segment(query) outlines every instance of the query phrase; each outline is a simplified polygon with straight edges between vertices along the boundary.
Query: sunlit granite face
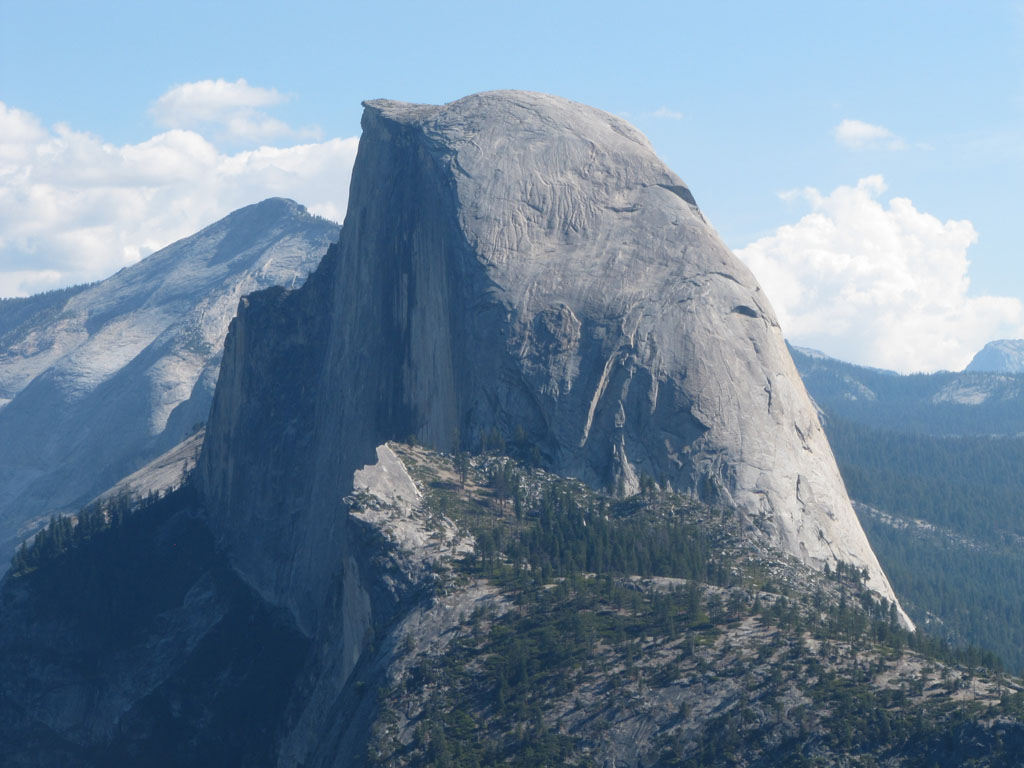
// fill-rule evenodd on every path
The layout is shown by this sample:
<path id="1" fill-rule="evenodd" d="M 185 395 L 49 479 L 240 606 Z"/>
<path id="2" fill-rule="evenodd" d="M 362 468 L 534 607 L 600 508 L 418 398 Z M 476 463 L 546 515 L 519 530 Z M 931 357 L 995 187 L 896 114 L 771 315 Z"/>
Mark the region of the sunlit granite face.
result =
<path id="1" fill-rule="evenodd" d="M 840 560 L 868 569 L 870 586 L 891 600 L 894 595 L 856 519 L 820 424 L 787 351 L 771 306 L 749 271 L 730 253 L 704 218 L 687 186 L 659 160 L 644 137 L 620 118 L 560 98 L 514 91 L 477 94 L 441 107 L 367 101 L 343 238 L 304 288 L 292 295 L 252 296 L 229 340 L 201 470 L 213 525 L 240 572 L 266 597 L 289 608 L 311 632 L 346 551 L 342 504 L 356 470 L 374 461 L 377 444 L 410 436 L 440 449 L 479 447 L 481 435 L 496 430 L 509 439 L 522 428 L 550 470 L 630 494 L 643 476 L 739 508 L 755 534 L 818 568 Z"/>
<path id="2" fill-rule="evenodd" d="M 0 408 L 0 572 L 4 571 L 15 547 L 37 524 L 56 512 L 73 512 L 104 490 L 177 444 L 207 418 L 217 378 L 224 338 L 242 295 L 272 285 L 300 286 L 338 234 L 338 226 L 314 216 L 294 201 L 277 198 L 248 206 L 96 284 L 52 296 L 35 297 L 5 308 L 0 315 L 0 402 L 9 401 Z"/>

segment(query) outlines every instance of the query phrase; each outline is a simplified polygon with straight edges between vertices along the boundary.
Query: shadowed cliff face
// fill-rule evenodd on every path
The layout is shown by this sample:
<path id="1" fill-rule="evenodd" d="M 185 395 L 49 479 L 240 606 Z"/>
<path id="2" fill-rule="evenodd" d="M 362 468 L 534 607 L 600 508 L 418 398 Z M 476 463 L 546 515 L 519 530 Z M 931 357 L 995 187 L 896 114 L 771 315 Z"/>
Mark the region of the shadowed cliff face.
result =
<path id="1" fill-rule="evenodd" d="M 274 764 L 276 729 L 285 712 L 289 693 L 300 672 L 309 645 L 282 611 L 259 601 L 215 550 L 205 524 L 195 515 L 190 491 L 182 490 L 156 501 L 32 572 L 4 579 L 0 587 L 0 764 L 13 767 L 218 766 Z"/>
<path id="2" fill-rule="evenodd" d="M 615 116 L 554 97 L 520 92 L 494 92 L 439 107 L 368 101 L 342 240 L 300 292 L 254 295 L 232 327 L 201 466 L 202 485 L 214 529 L 244 577 L 270 601 L 288 606 L 307 632 L 317 632 L 332 585 L 350 562 L 342 501 L 356 469 L 373 461 L 375 445 L 409 435 L 441 449 L 478 446 L 480 434 L 495 428 L 509 439 L 520 426 L 539 447 L 546 467 L 596 485 L 635 490 L 641 474 L 740 508 L 752 527 L 784 550 L 818 566 L 838 559 L 869 569 L 869 585 L 887 597 L 894 597 L 853 513 L 823 432 L 786 349 L 771 307 L 748 270 L 733 257 L 704 219 L 686 185 L 662 164 L 641 134 Z M 341 592 L 355 616 L 370 610 L 362 596 Z"/>

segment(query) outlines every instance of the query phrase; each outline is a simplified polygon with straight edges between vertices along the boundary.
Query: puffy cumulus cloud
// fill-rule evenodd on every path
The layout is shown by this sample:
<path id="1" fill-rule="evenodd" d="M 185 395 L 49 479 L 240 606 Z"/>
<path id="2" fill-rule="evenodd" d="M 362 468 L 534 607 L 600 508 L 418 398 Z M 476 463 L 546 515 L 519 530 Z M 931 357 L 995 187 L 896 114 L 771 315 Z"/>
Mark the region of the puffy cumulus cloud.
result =
<path id="1" fill-rule="evenodd" d="M 903 139 L 895 135 L 887 128 L 852 119 L 844 119 L 832 132 L 838 144 L 851 149 L 878 149 L 901 150 L 906 148 L 906 144 Z"/>
<path id="2" fill-rule="evenodd" d="M 776 310 L 784 333 L 792 343 L 814 347 L 847 361 L 901 371 L 960 370 L 984 344 L 994 338 L 1024 337 L 1024 307 L 1017 298 L 969 295 L 968 248 L 978 238 L 971 221 L 943 221 L 917 209 L 909 199 L 896 197 L 884 204 L 880 199 L 886 189 L 882 176 L 872 176 L 824 195 L 812 188 L 795 194 L 809 203 L 811 211 L 796 222 L 735 252 L 755 273 Z"/>
<path id="3" fill-rule="evenodd" d="M 219 151 L 211 142 L 195 131 L 173 128 L 138 144 L 116 145 L 64 125 L 47 128 L 34 115 L 0 103 L 0 296 L 26 295 L 51 288 L 100 279 L 243 206 L 274 196 L 291 197 L 322 216 L 341 222 L 347 203 L 348 182 L 359 139 L 341 138 L 280 148 L 264 147 L 230 154 Z"/>
<path id="4" fill-rule="evenodd" d="M 150 109 L 150 114 L 158 126 L 203 131 L 214 130 L 218 138 L 234 142 L 252 143 L 282 138 L 301 139 L 321 138 L 318 128 L 295 129 L 284 122 L 269 115 L 265 110 L 285 102 L 287 98 L 275 89 L 251 86 L 243 78 L 233 82 L 218 79 L 200 81 L 176 85 L 161 96 Z"/>

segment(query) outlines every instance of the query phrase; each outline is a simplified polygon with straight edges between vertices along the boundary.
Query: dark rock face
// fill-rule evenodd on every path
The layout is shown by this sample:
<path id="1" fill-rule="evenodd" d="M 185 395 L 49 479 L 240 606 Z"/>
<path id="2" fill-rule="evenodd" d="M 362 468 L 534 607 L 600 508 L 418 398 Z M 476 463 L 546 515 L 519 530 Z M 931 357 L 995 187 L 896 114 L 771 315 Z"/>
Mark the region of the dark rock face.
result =
<path id="1" fill-rule="evenodd" d="M 273 764 L 276 733 L 309 646 L 285 612 L 261 602 L 227 565 L 185 491 L 167 497 L 35 572 L 4 579 L 0 592 L 0 745 L 5 766 L 213 766 Z"/>
<path id="2" fill-rule="evenodd" d="M 354 470 L 373 461 L 376 444 L 411 436 L 442 449 L 479 445 L 479 434 L 496 429 L 508 439 L 520 426 L 539 447 L 546 467 L 600 485 L 635 491 L 640 474 L 735 505 L 780 548 L 818 566 L 841 559 L 868 569 L 873 589 L 894 597 L 853 513 L 819 421 L 790 359 L 770 305 L 747 269 L 734 258 L 708 225 L 683 182 L 663 165 L 642 135 L 617 117 L 555 97 L 517 91 L 479 94 L 442 107 L 368 101 L 343 237 L 310 283 L 295 295 L 254 297 L 233 328 L 201 465 L 202 486 L 214 529 L 241 573 L 268 601 L 290 607 L 302 627 L 312 632 L 329 586 L 342 570 L 346 550 L 342 506 Z"/>
<path id="3" fill-rule="evenodd" d="M 270 289 L 243 299 L 226 341 L 222 374 L 210 418 L 218 423 L 218 439 L 204 443 L 202 467 L 221 466 L 216 487 L 208 487 L 206 502 L 218 534 L 230 542 L 235 568 L 261 592 L 266 580 L 290 584 L 293 572 L 309 569 L 308 559 L 295 551 L 296 539 L 304 533 L 296 523 L 301 510 L 308 507 L 313 476 L 316 389 L 321 379 L 327 320 L 325 290 L 328 286 L 329 263 L 296 292 Z M 283 592 L 273 595 L 276 603 L 288 605 L 296 612 L 312 611 L 323 601 L 323 591 L 317 594 L 315 603 L 302 591 L 290 596 Z M 310 546 L 320 544 L 330 549 L 316 565 L 337 552 L 338 542 L 329 518 L 317 530 Z M 330 262 L 336 249 L 332 247 L 325 259 Z M 327 580 L 335 570 L 327 565 Z M 289 535 L 275 535 L 285 529 Z"/>

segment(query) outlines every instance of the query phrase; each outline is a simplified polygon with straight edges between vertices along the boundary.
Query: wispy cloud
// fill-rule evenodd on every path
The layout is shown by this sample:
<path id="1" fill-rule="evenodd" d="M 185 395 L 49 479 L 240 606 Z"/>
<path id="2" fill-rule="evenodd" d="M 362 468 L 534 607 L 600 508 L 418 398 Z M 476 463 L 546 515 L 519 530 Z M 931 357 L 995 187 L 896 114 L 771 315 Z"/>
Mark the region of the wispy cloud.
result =
<path id="1" fill-rule="evenodd" d="M 874 149 L 903 150 L 907 147 L 904 140 L 883 126 L 852 119 L 845 119 L 833 129 L 833 134 L 837 142 L 844 147 L 857 150 Z"/>
<path id="2" fill-rule="evenodd" d="M 622 111 L 618 112 L 619 116 L 627 120 L 636 122 L 654 119 L 663 120 L 673 120 L 677 121 L 685 119 L 685 113 L 670 108 L 664 105 L 653 110 L 641 112 L 634 112 Z"/>
<path id="3" fill-rule="evenodd" d="M 651 116 L 656 118 L 676 120 L 681 120 L 685 117 L 684 113 L 673 110 L 663 105 L 651 113 Z"/>
<path id="4" fill-rule="evenodd" d="M 886 186 L 881 175 L 863 178 L 854 186 L 841 186 L 826 195 L 811 187 L 796 194 L 810 206 L 809 214 L 736 252 L 753 271 L 775 307 L 786 336 L 795 343 L 815 347 L 849 361 L 906 372 L 961 369 L 985 343 L 995 338 L 1024 337 L 1024 303 L 1010 296 L 970 296 L 968 248 L 978 239 L 974 226 L 967 220 L 944 221 L 917 209 L 909 199 L 897 197 L 883 203 Z"/>
<path id="5" fill-rule="evenodd" d="M 149 111 L 157 126 L 214 133 L 214 137 L 236 142 L 253 143 L 283 138 L 294 139 L 317 139 L 321 137 L 321 131 L 316 127 L 297 129 L 270 115 L 266 110 L 287 102 L 288 98 L 275 89 L 252 86 L 244 78 L 233 82 L 217 79 L 178 84 L 158 98 Z"/>

